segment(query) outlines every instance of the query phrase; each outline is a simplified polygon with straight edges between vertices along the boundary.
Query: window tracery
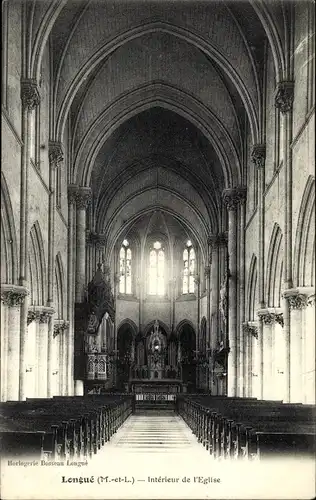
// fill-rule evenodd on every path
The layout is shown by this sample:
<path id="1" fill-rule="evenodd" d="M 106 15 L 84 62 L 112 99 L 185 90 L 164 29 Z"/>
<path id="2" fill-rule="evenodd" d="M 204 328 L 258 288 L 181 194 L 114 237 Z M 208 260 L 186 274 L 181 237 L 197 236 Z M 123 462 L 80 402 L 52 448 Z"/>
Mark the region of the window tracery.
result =
<path id="1" fill-rule="evenodd" d="M 182 289 L 182 293 L 185 294 L 194 293 L 194 286 L 195 266 L 196 268 L 195 259 L 195 253 L 192 244 L 191 240 L 186 241 L 186 247 L 183 252 L 183 270 Z"/>
<path id="2" fill-rule="evenodd" d="M 122 244 L 120 251 L 120 275 L 119 292 L 122 294 L 132 294 L 132 252 L 128 240 L 125 239 Z"/>

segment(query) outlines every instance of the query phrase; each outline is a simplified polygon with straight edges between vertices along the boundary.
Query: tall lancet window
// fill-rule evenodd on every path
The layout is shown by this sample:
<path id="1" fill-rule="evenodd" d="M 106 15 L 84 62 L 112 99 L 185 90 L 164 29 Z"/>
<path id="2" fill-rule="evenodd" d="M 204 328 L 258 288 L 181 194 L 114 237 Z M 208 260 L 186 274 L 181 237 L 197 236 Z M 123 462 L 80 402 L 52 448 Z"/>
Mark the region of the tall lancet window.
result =
<path id="1" fill-rule="evenodd" d="M 183 294 L 194 293 L 194 280 L 196 263 L 195 262 L 195 254 L 192 243 L 189 239 L 186 244 L 186 247 L 183 252 Z"/>
<path id="2" fill-rule="evenodd" d="M 125 239 L 122 244 L 120 252 L 120 281 L 119 290 L 121 294 L 132 294 L 132 252 L 129 246 L 129 242 Z"/>
<path id="3" fill-rule="evenodd" d="M 150 295 L 154 295 L 163 296 L 165 292 L 165 253 L 163 248 L 161 242 L 157 241 L 150 247 L 149 262 L 148 290 Z"/>

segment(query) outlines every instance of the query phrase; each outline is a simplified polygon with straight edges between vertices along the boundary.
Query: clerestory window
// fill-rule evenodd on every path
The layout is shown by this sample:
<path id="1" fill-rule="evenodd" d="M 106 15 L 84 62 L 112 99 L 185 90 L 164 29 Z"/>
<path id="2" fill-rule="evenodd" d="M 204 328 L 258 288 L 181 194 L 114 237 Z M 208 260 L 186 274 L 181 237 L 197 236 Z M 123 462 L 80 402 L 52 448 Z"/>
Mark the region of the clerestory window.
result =
<path id="1" fill-rule="evenodd" d="M 150 248 L 149 253 L 149 261 L 148 284 L 148 294 L 153 295 L 163 296 L 165 293 L 165 254 L 164 249 L 160 241 L 156 241 Z"/>
<path id="2" fill-rule="evenodd" d="M 132 294 L 132 252 L 129 245 L 129 242 L 125 239 L 122 244 L 120 252 L 120 275 L 119 292 L 122 294 Z"/>
<path id="3" fill-rule="evenodd" d="M 183 272 L 182 293 L 185 294 L 194 293 L 194 287 L 195 265 L 196 267 L 195 258 L 195 254 L 192 243 L 189 239 L 186 243 L 186 246 L 183 252 Z"/>

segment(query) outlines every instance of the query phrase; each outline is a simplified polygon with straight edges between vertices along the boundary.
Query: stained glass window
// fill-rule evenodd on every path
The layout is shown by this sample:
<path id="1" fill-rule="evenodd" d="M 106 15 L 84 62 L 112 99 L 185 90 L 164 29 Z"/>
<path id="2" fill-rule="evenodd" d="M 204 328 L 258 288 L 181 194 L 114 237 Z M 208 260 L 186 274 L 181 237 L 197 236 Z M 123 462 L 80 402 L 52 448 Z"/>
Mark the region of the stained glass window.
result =
<path id="1" fill-rule="evenodd" d="M 161 242 L 156 241 L 150 250 L 149 257 L 148 290 L 150 295 L 157 295 L 161 296 L 164 295 L 165 287 L 165 254 Z"/>
<path id="2" fill-rule="evenodd" d="M 126 240 L 124 240 L 120 251 L 120 279 L 119 290 L 121 294 L 132 294 L 132 252 L 129 246 L 129 242 Z"/>
<path id="3" fill-rule="evenodd" d="M 195 254 L 192 243 L 189 239 L 186 244 L 186 247 L 183 252 L 183 279 L 182 292 L 183 294 L 194 293 L 194 287 L 195 265 Z"/>

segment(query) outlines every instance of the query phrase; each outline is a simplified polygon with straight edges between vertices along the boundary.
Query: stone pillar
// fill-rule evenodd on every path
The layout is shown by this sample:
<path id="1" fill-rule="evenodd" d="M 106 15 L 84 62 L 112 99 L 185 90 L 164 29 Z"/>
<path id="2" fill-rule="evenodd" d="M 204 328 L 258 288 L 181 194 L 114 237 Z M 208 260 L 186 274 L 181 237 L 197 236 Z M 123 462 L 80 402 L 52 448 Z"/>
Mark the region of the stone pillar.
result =
<path id="1" fill-rule="evenodd" d="M 292 289 L 293 284 L 292 281 L 292 151 L 291 147 L 292 139 L 292 122 L 293 120 L 292 113 L 294 94 L 294 82 L 290 81 L 283 81 L 278 83 L 275 101 L 275 106 L 282 112 L 283 126 L 283 134 L 284 156 L 283 160 L 284 180 L 284 265 L 283 269 L 284 277 L 284 290 Z M 286 366 L 285 370 L 286 384 L 286 391 L 285 402 L 289 402 L 291 397 L 290 392 L 290 372 L 291 358 L 290 345 L 291 319 L 290 308 L 288 300 L 284 299 L 283 303 L 284 321 L 284 331 L 287 351 L 286 356 Z"/>
<path id="2" fill-rule="evenodd" d="M 25 355 L 26 359 L 26 373 L 25 394 L 26 398 L 36 397 L 36 375 L 37 353 L 37 332 L 36 313 L 34 309 L 28 309 L 27 324 L 26 351 Z"/>
<path id="3" fill-rule="evenodd" d="M 48 153 L 49 157 L 49 197 L 48 220 L 48 267 L 47 306 L 52 307 L 53 303 L 54 289 L 53 291 L 54 277 L 55 243 L 55 220 L 56 198 L 56 171 L 63 159 L 63 153 L 61 143 L 52 141 L 49 141 L 49 149 Z M 52 376 L 53 366 L 52 368 L 53 331 L 54 325 L 51 316 L 48 322 L 48 355 L 47 378 L 47 391 L 48 397 L 52 396 L 51 390 L 53 381 Z"/>
<path id="4" fill-rule="evenodd" d="M 289 344 L 290 358 L 288 366 L 289 372 L 288 377 L 290 381 L 290 402 L 292 403 L 303 402 L 303 352 L 303 310 L 308 306 L 308 297 L 304 294 L 299 293 L 296 289 L 284 291 L 283 297 L 289 302 L 290 316 L 290 322 L 291 326 Z"/>
<path id="5" fill-rule="evenodd" d="M 75 300 L 76 303 L 80 303 L 84 301 L 84 297 L 86 282 L 86 257 L 85 259 L 86 251 L 86 209 L 91 200 L 91 189 L 88 187 L 77 186 L 71 185 L 68 190 L 72 202 L 75 198 L 76 206 L 76 255 Z"/>
<path id="6" fill-rule="evenodd" d="M 310 293 L 308 295 L 308 307 L 303 311 L 304 315 L 304 332 L 303 355 L 303 377 L 304 403 L 315 404 L 316 400 L 316 380 L 315 375 L 316 371 L 315 366 L 315 348 L 316 350 L 315 341 L 315 289 Z"/>
<path id="7" fill-rule="evenodd" d="M 31 148 L 31 124 L 32 114 L 40 102 L 40 97 L 36 81 L 31 78 L 26 80 L 21 80 L 21 101 L 22 105 L 21 128 L 21 173 L 20 196 L 20 244 L 19 267 L 19 284 L 27 288 L 28 260 L 28 237 L 29 233 L 28 210 L 28 196 L 29 172 Z M 26 365 L 25 354 L 27 330 L 27 325 L 28 303 L 27 296 L 21 304 L 20 317 L 20 362 L 19 367 L 20 371 L 19 398 L 21 400 L 25 399 L 25 387 Z"/>
<path id="8" fill-rule="evenodd" d="M 251 397 L 252 395 L 252 349 L 253 337 L 258 339 L 258 326 L 253 323 L 255 322 L 244 322 L 243 325 L 244 345 L 245 351 L 245 355 L 244 366 L 245 370 L 244 393 L 244 397 Z"/>
<path id="9" fill-rule="evenodd" d="M 89 187 L 75 186 L 73 185 L 68 187 L 68 192 L 70 200 L 75 199 L 76 207 L 76 236 L 75 240 L 76 256 L 75 285 L 75 303 L 81 303 L 84 301 L 86 282 L 86 209 L 91 200 L 91 190 Z M 73 334 L 70 333 L 71 336 L 69 353 L 71 366 L 73 365 L 74 353 L 74 341 Z M 83 390 L 83 381 L 81 381 L 75 384 L 75 394 L 80 395 Z"/>
<path id="10" fill-rule="evenodd" d="M 261 399 L 274 399 L 275 366 L 274 360 L 275 354 L 282 355 L 282 353 L 275 353 L 274 347 L 275 343 L 274 332 L 274 327 L 275 323 L 280 323 L 283 328 L 284 323 L 283 314 L 281 310 L 270 308 L 272 309 L 267 309 L 259 310 L 258 313 L 262 330 L 262 341 L 260 344 L 261 353 L 260 357 L 261 365 L 260 375 L 261 391 Z"/>
<path id="11" fill-rule="evenodd" d="M 201 322 L 200 313 L 200 276 L 196 275 L 194 282 L 196 287 L 197 305 L 197 324 L 196 337 L 195 356 L 195 360 L 197 364 L 196 375 L 196 387 L 200 387 L 200 384 L 202 376 L 201 371 L 201 367 L 199 363 L 198 364 L 199 358 L 199 353 L 200 331 L 200 320 Z"/>
<path id="12" fill-rule="evenodd" d="M 8 307 L 7 324 L 8 329 L 7 348 L 6 356 L 7 360 L 7 366 L 6 381 L 7 379 L 6 396 L 7 400 L 19 400 L 20 392 L 21 371 L 20 364 L 20 344 L 21 340 L 20 333 L 20 317 L 21 307 L 25 300 L 27 293 L 26 288 L 21 286 L 5 285 L 1 285 L 1 301 Z"/>
<path id="13" fill-rule="evenodd" d="M 5 297 L 1 301 L 1 320 L 0 324 L 1 332 L 1 352 L 0 356 L 1 362 L 1 376 L 0 380 L 1 384 L 1 402 L 6 401 L 7 397 L 7 369 L 8 347 L 8 338 L 9 334 L 8 323 L 8 307 L 5 303 Z"/>
<path id="14" fill-rule="evenodd" d="M 228 396 L 237 396 L 237 368 L 238 360 L 237 331 L 238 327 L 237 322 L 237 238 L 237 209 L 241 202 L 245 198 L 246 189 L 242 187 L 231 189 L 225 189 L 223 193 L 223 201 L 227 208 L 228 212 L 228 240 L 229 277 L 228 313 L 228 336 L 229 344 L 228 367 L 228 383 L 227 390 Z"/>
<path id="15" fill-rule="evenodd" d="M 57 359 L 54 360 L 53 366 L 53 370 L 58 368 L 59 381 L 57 389 L 59 395 L 67 395 L 67 341 L 66 332 L 68 329 L 68 322 L 63 320 L 54 320 L 54 330 L 53 334 L 54 342 L 57 343 L 58 348 L 57 351 Z"/>
<path id="16" fill-rule="evenodd" d="M 39 323 L 38 324 L 37 349 L 37 387 L 38 391 L 37 393 L 37 397 L 48 397 L 48 368 L 49 364 L 48 355 L 49 350 L 48 349 L 48 324 L 54 311 L 48 308 L 40 307 L 39 306 L 37 314 Z"/>
<path id="17" fill-rule="evenodd" d="M 239 327 L 237 331 L 238 339 L 237 337 L 238 353 L 238 375 L 237 392 L 238 396 L 243 397 L 244 393 L 245 377 L 244 369 L 245 355 L 243 324 L 245 320 L 245 210 L 246 192 L 245 195 L 241 200 L 240 207 L 239 232 L 239 290 L 238 288 L 239 296 L 239 318 L 238 316 Z"/>
<path id="18" fill-rule="evenodd" d="M 68 190 L 68 219 L 67 252 L 67 310 L 68 322 L 69 324 L 67 334 L 65 331 L 65 337 L 67 337 L 67 348 L 65 353 L 66 371 L 66 380 L 65 395 L 74 395 L 74 303 L 75 299 L 74 294 L 74 277 L 75 261 L 74 263 L 75 255 L 75 239 L 74 220 L 75 212 L 74 208 L 75 202 L 75 192 L 72 185 Z"/>
<path id="19" fill-rule="evenodd" d="M 254 144 L 252 151 L 251 158 L 255 168 L 257 170 L 258 186 L 258 256 L 258 291 L 260 307 L 261 309 L 265 309 L 265 285 L 264 281 L 265 271 L 265 263 L 264 254 L 265 250 L 264 237 L 265 218 L 264 201 L 265 177 L 265 170 L 264 172 L 266 153 L 266 144 Z M 260 392 L 260 397 L 263 398 L 263 344 L 264 340 L 263 335 L 263 322 L 262 318 L 259 318 L 258 338 L 259 350 L 259 364 L 260 368 L 258 373 Z"/>

